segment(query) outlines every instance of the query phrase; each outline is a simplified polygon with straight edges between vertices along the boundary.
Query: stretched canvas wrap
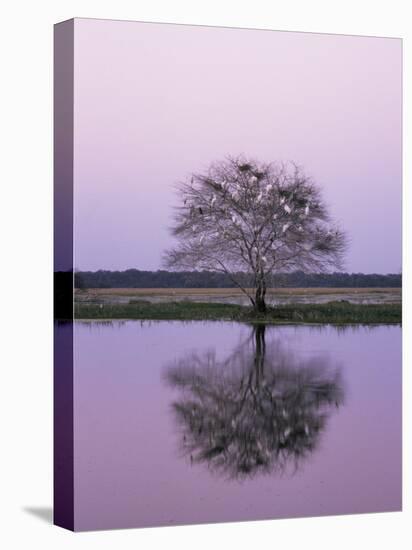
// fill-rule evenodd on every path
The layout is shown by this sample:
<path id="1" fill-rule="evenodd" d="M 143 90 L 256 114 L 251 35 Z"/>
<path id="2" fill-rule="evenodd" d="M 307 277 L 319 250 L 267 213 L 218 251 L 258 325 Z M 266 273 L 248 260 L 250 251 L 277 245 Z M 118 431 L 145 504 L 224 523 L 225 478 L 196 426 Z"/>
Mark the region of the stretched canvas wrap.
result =
<path id="1" fill-rule="evenodd" d="M 83 19 L 74 19 L 55 25 L 55 211 L 54 522 L 75 531 L 393 511 L 401 511 L 401 39 Z"/>

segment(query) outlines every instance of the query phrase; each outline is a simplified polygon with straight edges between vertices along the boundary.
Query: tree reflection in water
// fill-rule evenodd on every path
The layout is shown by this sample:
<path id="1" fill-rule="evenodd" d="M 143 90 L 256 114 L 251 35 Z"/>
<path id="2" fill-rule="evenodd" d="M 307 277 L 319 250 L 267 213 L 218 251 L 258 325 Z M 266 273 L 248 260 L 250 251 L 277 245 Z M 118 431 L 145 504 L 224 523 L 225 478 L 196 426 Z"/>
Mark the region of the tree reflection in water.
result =
<path id="1" fill-rule="evenodd" d="M 182 451 L 194 463 L 206 463 L 212 470 L 229 478 L 251 477 L 259 473 L 270 473 L 283 470 L 290 464 L 296 469 L 301 461 L 316 448 L 319 438 L 334 407 L 339 407 L 343 402 L 343 391 L 339 372 L 330 370 L 327 358 L 314 358 L 303 361 L 298 359 L 277 340 L 265 345 L 265 326 L 254 326 L 251 336 L 225 361 L 218 361 L 213 351 L 200 356 L 194 353 L 184 357 L 168 368 L 166 375 L 167 381 L 180 391 L 180 398 L 173 405 L 177 422 L 182 432 Z"/>

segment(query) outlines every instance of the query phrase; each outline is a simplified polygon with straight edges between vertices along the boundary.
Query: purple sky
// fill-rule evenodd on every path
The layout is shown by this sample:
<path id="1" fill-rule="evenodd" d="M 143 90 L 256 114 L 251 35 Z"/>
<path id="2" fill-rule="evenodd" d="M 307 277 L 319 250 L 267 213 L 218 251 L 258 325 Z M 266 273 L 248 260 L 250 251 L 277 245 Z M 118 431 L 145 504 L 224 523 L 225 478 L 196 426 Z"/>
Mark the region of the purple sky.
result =
<path id="1" fill-rule="evenodd" d="M 265 161 L 294 160 L 320 184 L 332 214 L 348 232 L 351 241 L 345 269 L 356 272 L 398 272 L 401 268 L 401 40 L 395 39 L 184 26 L 130 22 L 77 19 L 75 23 L 75 195 L 75 266 L 79 269 L 159 269 L 162 251 L 172 244 L 168 231 L 175 197 L 172 184 L 193 171 L 202 171 L 213 161 L 232 155 L 243 153 Z"/>

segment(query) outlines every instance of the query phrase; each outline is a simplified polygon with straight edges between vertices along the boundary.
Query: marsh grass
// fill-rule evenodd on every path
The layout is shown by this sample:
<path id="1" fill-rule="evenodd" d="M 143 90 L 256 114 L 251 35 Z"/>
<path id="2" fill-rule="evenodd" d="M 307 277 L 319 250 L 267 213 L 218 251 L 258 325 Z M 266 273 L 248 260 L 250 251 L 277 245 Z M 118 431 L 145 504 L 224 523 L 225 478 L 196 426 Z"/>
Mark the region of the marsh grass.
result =
<path id="1" fill-rule="evenodd" d="M 129 319 L 152 320 L 181 320 L 185 321 L 196 320 L 223 320 L 245 322 L 260 322 L 270 324 L 299 323 L 334 324 L 349 324 L 358 323 L 367 324 L 386 323 L 402 323 L 402 310 L 400 304 L 354 304 L 344 300 L 340 301 L 334 301 L 322 304 L 293 304 L 267 308 L 267 313 L 257 313 L 250 307 L 233 304 L 183 301 L 160 303 L 153 303 L 143 300 L 131 300 L 126 304 L 93 304 L 79 303 L 75 304 L 75 319 Z"/>

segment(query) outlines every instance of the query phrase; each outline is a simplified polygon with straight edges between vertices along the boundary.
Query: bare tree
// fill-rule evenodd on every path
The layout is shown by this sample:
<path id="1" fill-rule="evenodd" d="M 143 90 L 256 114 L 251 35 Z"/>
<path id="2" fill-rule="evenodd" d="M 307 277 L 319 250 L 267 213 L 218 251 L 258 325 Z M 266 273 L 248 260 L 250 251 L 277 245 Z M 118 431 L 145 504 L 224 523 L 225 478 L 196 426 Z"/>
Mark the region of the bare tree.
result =
<path id="1" fill-rule="evenodd" d="M 168 368 L 165 374 L 167 381 L 179 391 L 179 399 L 173 403 L 176 421 L 181 431 L 181 450 L 184 456 L 190 456 L 191 463 L 206 463 L 211 470 L 230 478 L 252 477 L 257 474 L 269 474 L 285 470 L 289 465 L 295 469 L 316 449 L 321 435 L 333 410 L 341 405 L 344 399 L 344 390 L 339 370 L 331 369 L 327 357 L 315 357 L 305 360 L 300 360 L 284 347 L 279 338 L 265 345 L 265 325 L 256 325 L 253 330 L 250 338 L 242 344 L 224 361 L 218 361 L 213 351 L 204 355 L 190 354 L 179 359 Z"/>
<path id="2" fill-rule="evenodd" d="M 262 312 L 266 310 L 266 290 L 273 274 L 300 269 L 306 271 L 324 271 L 341 266 L 346 243 L 344 232 L 332 224 L 318 186 L 295 165 L 267 164 L 237 156 L 211 165 L 206 174 L 194 174 L 177 186 L 181 203 L 176 210 L 172 232 L 178 241 L 178 245 L 165 253 L 164 262 L 168 268 L 210 270 L 225 273 L 236 286 L 246 294 L 257 311 Z"/>

